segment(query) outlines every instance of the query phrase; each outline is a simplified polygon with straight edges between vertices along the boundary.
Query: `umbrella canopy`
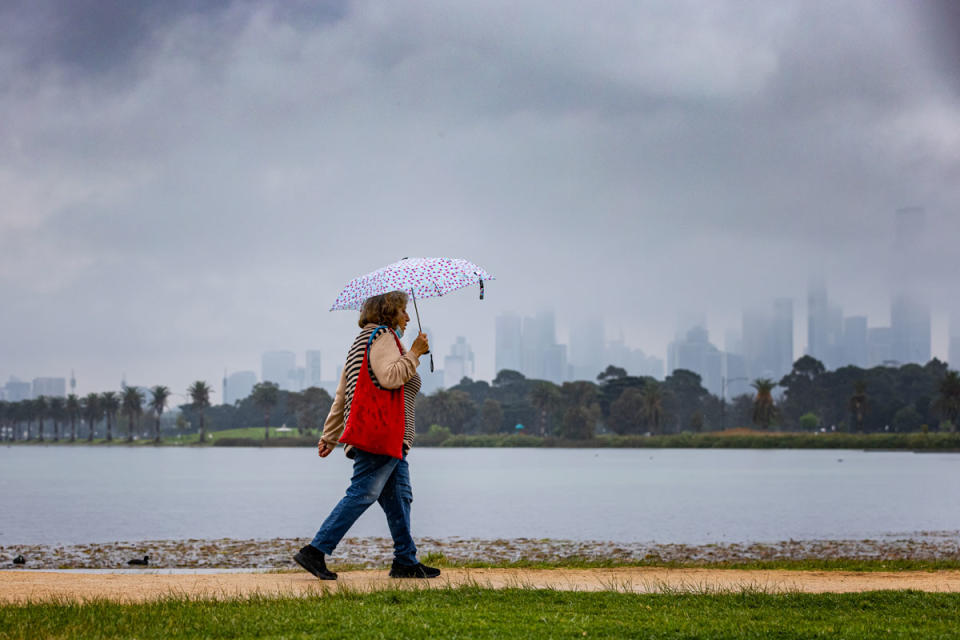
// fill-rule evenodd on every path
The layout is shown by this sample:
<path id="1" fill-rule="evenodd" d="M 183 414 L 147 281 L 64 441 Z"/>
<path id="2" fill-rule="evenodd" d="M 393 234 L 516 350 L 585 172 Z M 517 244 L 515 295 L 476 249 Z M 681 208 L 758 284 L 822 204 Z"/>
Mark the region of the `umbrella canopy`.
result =
<path id="1" fill-rule="evenodd" d="M 451 258 L 404 258 L 404 259 L 350 281 L 340 293 L 330 310 L 360 310 L 365 300 L 371 297 L 397 290 L 411 293 L 414 299 L 441 296 L 461 288 L 479 283 L 481 300 L 483 296 L 483 281 L 496 279 L 480 266 L 463 259 Z"/>

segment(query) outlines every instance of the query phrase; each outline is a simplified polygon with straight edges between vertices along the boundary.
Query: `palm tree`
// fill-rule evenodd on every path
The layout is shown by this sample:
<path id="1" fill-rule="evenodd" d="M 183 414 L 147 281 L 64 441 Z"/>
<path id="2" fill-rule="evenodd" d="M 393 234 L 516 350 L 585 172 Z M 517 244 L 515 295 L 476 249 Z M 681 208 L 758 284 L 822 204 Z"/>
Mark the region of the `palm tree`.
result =
<path id="1" fill-rule="evenodd" d="M 212 389 L 203 381 L 196 381 L 188 388 L 187 392 L 191 399 L 191 406 L 194 410 L 199 412 L 199 443 L 205 442 L 204 418 L 204 409 L 210 406 L 210 402 L 209 397 Z"/>
<path id="2" fill-rule="evenodd" d="M 154 413 L 155 419 L 155 442 L 160 444 L 160 419 L 163 412 L 165 411 L 168 400 L 171 394 L 170 390 L 166 386 L 160 385 L 156 385 L 150 389 L 151 397 L 149 405 L 150 410 Z"/>
<path id="3" fill-rule="evenodd" d="M 549 411 L 555 408 L 560 396 L 556 386 L 551 383 L 543 381 L 538 381 L 529 392 L 529 397 L 530 403 L 539 411 L 540 436 L 546 436 L 546 429 L 547 415 Z"/>
<path id="4" fill-rule="evenodd" d="M 34 417 L 38 423 L 38 442 L 44 442 L 44 424 L 49 405 L 49 403 L 46 397 L 41 395 L 33 400 L 33 407 Z"/>
<path id="5" fill-rule="evenodd" d="M 254 385 L 252 392 L 253 403 L 264 411 L 265 419 L 265 440 L 269 439 L 269 433 L 270 415 L 271 409 L 277 405 L 279 401 L 279 388 L 274 382 L 265 382 Z"/>
<path id="6" fill-rule="evenodd" d="M 951 370 L 946 372 L 945 376 L 940 382 L 938 386 L 939 395 L 934 402 L 934 407 L 946 421 L 950 423 L 951 428 L 955 427 L 957 422 L 957 418 L 960 417 L 960 374 L 956 371 Z"/>
<path id="7" fill-rule="evenodd" d="M 95 424 L 102 414 L 101 404 L 99 395 L 95 393 L 90 393 L 84 398 L 82 407 L 84 419 L 88 422 L 88 442 L 92 442 L 94 437 Z"/>
<path id="8" fill-rule="evenodd" d="M 127 441 L 132 443 L 134 424 L 142 413 L 142 407 L 144 399 L 144 394 L 135 387 L 128 386 L 123 388 L 122 397 L 122 412 L 127 415 L 128 423 L 128 436 Z"/>
<path id="9" fill-rule="evenodd" d="M 112 442 L 112 420 L 116 413 L 120 407 L 120 399 L 117 393 L 111 391 L 102 393 L 100 397 L 100 404 L 106 416 L 106 442 Z"/>
<path id="10" fill-rule="evenodd" d="M 849 407 L 854 419 L 858 433 L 862 433 L 865 414 L 867 409 L 868 399 L 865 381 L 856 381 L 853 395 L 849 398 Z"/>
<path id="11" fill-rule="evenodd" d="M 50 399 L 48 405 L 48 414 L 53 423 L 54 431 L 54 435 L 53 439 L 56 443 L 60 438 L 60 424 L 65 415 L 65 398 L 55 396 Z"/>
<path id="12" fill-rule="evenodd" d="M 659 383 L 649 379 L 643 387 L 641 399 L 643 419 L 646 425 L 651 428 L 651 432 L 657 432 L 663 419 L 664 415 L 663 403 L 664 399 L 663 392 Z"/>
<path id="13" fill-rule="evenodd" d="M 65 409 L 70 422 L 71 429 L 70 442 L 76 442 L 76 421 L 79 415 L 81 409 L 80 400 L 75 394 L 72 393 L 67 396 Z"/>
<path id="14" fill-rule="evenodd" d="M 753 413 L 753 423 L 765 429 L 768 428 L 773 421 L 776 415 L 776 409 L 772 395 L 772 391 L 777 385 L 773 380 L 766 378 L 761 378 L 754 381 L 751 385 L 757 392 L 754 400 Z"/>

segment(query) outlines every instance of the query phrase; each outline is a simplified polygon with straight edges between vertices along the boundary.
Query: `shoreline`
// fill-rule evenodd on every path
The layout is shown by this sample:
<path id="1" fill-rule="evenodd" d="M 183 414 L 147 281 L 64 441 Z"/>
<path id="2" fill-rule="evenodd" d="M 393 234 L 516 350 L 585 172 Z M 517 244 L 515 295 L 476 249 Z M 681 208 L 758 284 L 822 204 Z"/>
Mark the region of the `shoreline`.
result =
<path id="1" fill-rule="evenodd" d="M 887 536 L 877 539 L 851 540 L 792 540 L 772 542 L 692 544 L 642 542 L 579 541 L 521 538 L 505 539 L 417 538 L 421 559 L 450 566 L 581 563 L 585 564 L 710 565 L 791 562 L 836 562 L 895 563 L 912 562 L 960 565 L 960 531 L 940 531 Z M 128 560 L 149 555 L 151 569 L 249 569 L 272 570 L 296 569 L 292 555 L 309 540 L 303 538 L 243 539 L 216 539 L 155 540 L 63 545 L 12 544 L 0 546 L 0 569 L 36 570 L 79 569 L 110 570 L 129 569 Z M 387 538 L 346 538 L 330 560 L 332 566 L 374 569 L 388 566 L 392 558 L 392 541 Z M 27 564 L 20 566 L 12 564 L 12 558 L 23 555 Z"/>

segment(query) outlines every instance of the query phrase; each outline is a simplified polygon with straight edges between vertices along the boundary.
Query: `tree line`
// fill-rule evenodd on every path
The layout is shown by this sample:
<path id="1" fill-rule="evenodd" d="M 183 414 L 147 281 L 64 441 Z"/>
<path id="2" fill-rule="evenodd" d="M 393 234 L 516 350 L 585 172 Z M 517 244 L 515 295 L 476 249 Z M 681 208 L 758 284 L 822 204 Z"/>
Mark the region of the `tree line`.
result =
<path id="1" fill-rule="evenodd" d="M 624 369 L 610 365 L 594 381 L 553 382 L 527 378 L 517 371 L 501 370 L 491 383 L 465 378 L 454 387 L 417 397 L 417 432 L 429 434 L 431 427 L 452 434 L 520 433 L 585 441 L 598 433 L 633 434 L 660 434 L 722 430 L 728 426 L 855 432 L 953 430 L 960 415 L 960 375 L 935 358 L 926 364 L 864 369 L 851 366 L 829 371 L 818 360 L 806 355 L 795 362 L 790 373 L 778 381 L 762 378 L 751 382 L 752 392 L 734 397 L 730 403 L 706 391 L 697 373 L 679 368 L 663 380 L 628 375 Z M 161 418 L 173 392 L 159 384 L 144 392 L 135 387 L 77 397 L 43 397 L 15 402 L 0 402 L 0 426 L 9 439 L 94 441 L 97 432 L 107 441 L 114 441 L 114 431 L 125 417 L 126 441 L 145 436 L 160 442 Z M 268 440 L 271 421 L 296 427 L 302 435 L 322 427 L 333 400 L 325 389 L 313 387 L 301 392 L 284 391 L 271 381 L 255 385 L 251 394 L 232 405 L 211 406 L 211 386 L 198 380 L 187 389 L 180 419 L 182 427 L 190 416 L 203 443 L 208 432 L 264 424 L 264 438 Z"/>
<path id="2" fill-rule="evenodd" d="M 490 434 L 511 432 L 585 440 L 598 433 L 631 434 L 659 434 L 712 431 L 747 426 L 811 431 L 820 429 L 861 433 L 887 431 L 908 432 L 936 428 L 953 431 L 960 415 L 960 375 L 935 358 L 924 366 L 914 364 L 866 369 L 851 366 L 829 371 L 817 360 L 807 355 L 797 360 L 790 373 L 778 381 L 762 378 L 751 381 L 752 392 L 735 397 L 729 402 L 705 390 L 699 374 L 678 368 L 662 382 L 653 378 L 629 376 L 624 369 L 610 365 L 595 380 L 558 383 L 527 378 L 517 371 L 503 370 L 490 384 L 465 378 L 457 386 L 420 398 L 417 407 L 417 432 L 427 432 L 434 424 L 454 434 Z"/>
<path id="3" fill-rule="evenodd" d="M 65 397 L 45 396 L 13 402 L 0 401 L 0 430 L 8 440 L 91 442 L 98 437 L 110 442 L 115 440 L 115 432 L 124 423 L 125 433 L 116 435 L 130 442 L 143 437 L 161 442 L 161 417 L 168 408 L 173 393 L 166 385 L 156 385 L 144 391 L 136 387 L 125 387 L 119 392 L 90 393 L 82 397 L 72 394 Z M 308 428 L 298 426 L 322 424 L 333 401 L 324 389 L 311 388 L 301 392 L 282 391 L 275 383 L 266 382 L 255 385 L 251 394 L 234 405 L 211 405 L 212 388 L 204 381 L 196 381 L 185 390 L 187 402 L 178 406 L 181 411 L 180 426 L 187 427 L 187 416 L 195 422 L 199 442 L 205 442 L 208 431 L 243 427 L 258 424 L 263 420 L 265 438 L 269 438 L 269 427 L 272 418 L 291 423 L 303 432 Z"/>

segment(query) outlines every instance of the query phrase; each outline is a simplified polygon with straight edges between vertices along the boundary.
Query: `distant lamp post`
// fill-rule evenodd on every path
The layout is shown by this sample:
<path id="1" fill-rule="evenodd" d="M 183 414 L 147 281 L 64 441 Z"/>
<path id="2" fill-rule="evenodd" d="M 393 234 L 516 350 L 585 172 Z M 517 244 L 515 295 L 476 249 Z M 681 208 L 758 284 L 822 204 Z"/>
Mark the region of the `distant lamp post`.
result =
<path id="1" fill-rule="evenodd" d="M 725 430 L 726 426 L 726 391 L 729 382 L 744 381 L 748 381 L 748 377 L 740 377 L 728 378 L 724 376 L 721 379 L 721 385 L 722 389 L 721 394 L 721 430 Z"/>

